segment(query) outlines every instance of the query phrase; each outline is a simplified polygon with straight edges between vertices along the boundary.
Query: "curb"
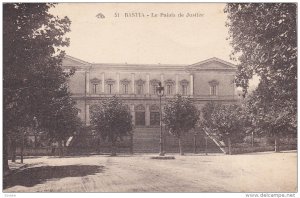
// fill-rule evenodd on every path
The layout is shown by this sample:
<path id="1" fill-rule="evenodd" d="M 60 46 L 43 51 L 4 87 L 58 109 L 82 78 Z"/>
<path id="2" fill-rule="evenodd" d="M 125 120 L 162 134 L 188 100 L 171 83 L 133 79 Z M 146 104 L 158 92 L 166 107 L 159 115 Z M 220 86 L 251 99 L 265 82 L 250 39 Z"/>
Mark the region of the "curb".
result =
<path id="1" fill-rule="evenodd" d="M 150 159 L 154 159 L 165 160 L 175 159 L 175 157 L 173 156 L 154 156 L 150 157 Z"/>

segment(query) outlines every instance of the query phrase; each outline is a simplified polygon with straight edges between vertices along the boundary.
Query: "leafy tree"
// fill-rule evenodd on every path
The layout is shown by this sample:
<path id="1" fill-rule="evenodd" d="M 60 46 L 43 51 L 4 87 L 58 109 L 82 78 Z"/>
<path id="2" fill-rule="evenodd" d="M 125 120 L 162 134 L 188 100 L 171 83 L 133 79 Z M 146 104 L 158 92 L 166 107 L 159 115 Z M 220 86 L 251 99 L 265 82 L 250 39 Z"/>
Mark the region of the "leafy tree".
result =
<path id="1" fill-rule="evenodd" d="M 8 170 L 7 155 L 7 144 L 10 133 L 18 127 L 31 127 L 35 116 L 40 123 L 42 118 L 41 112 L 49 113 L 43 109 L 48 109 L 49 105 L 53 103 L 60 103 L 60 99 L 54 97 L 56 93 L 62 90 L 68 78 L 71 73 L 64 73 L 61 67 L 62 60 L 65 54 L 59 47 L 69 46 L 69 40 L 64 35 L 69 31 L 70 21 L 67 17 L 61 18 L 54 16 L 49 13 L 49 9 L 55 4 L 43 3 L 5 3 L 3 6 L 3 92 L 3 107 L 4 117 L 3 121 L 4 129 L 3 137 L 5 142 L 4 147 L 4 170 Z"/>
<path id="2" fill-rule="evenodd" d="M 104 140 L 108 140 L 111 144 L 111 155 L 114 156 L 116 155 L 116 143 L 118 140 L 122 141 L 124 136 L 128 135 L 133 131 L 132 117 L 129 109 L 126 105 L 122 103 L 121 99 L 120 99 L 115 96 L 114 97 L 101 101 L 101 105 L 93 105 L 91 109 L 91 123 L 96 131 L 99 133 Z"/>
<path id="3" fill-rule="evenodd" d="M 40 118 L 39 127 L 42 128 L 47 129 L 49 138 L 53 141 L 58 141 L 60 150 L 60 155 L 63 155 L 62 144 L 66 142 L 67 138 L 73 135 L 78 132 L 82 129 L 83 124 L 78 116 L 78 110 L 75 106 L 75 101 L 73 101 L 68 91 L 66 86 L 65 86 L 58 90 L 53 92 L 54 95 L 48 106 L 38 110 L 36 115 Z"/>
<path id="4" fill-rule="evenodd" d="M 218 108 L 219 110 L 221 105 L 222 104 L 213 102 L 209 102 L 205 104 L 205 105 L 201 110 L 201 118 L 199 122 L 200 127 L 207 132 L 212 133 L 214 132 L 212 131 L 210 131 L 213 124 L 212 116 L 213 112 L 218 110 Z M 218 134 L 214 134 L 212 135 L 216 135 Z"/>
<path id="5" fill-rule="evenodd" d="M 272 134 L 276 136 L 281 129 L 281 133 L 292 131 L 296 132 L 297 98 L 297 27 L 297 5 L 294 3 L 228 3 L 224 11 L 228 14 L 228 24 L 231 43 L 233 47 L 233 56 L 238 58 L 239 63 L 236 80 L 237 86 L 242 86 L 246 95 L 249 81 L 255 75 L 259 76 L 260 81 L 256 90 L 249 98 L 249 105 L 252 109 L 251 114 L 255 127 L 259 128 L 267 134 Z"/>
<path id="6" fill-rule="evenodd" d="M 261 84 L 247 99 L 247 104 L 246 109 L 249 118 L 251 122 L 252 127 L 256 129 L 256 131 L 263 132 L 267 136 L 274 137 L 274 144 L 275 148 L 274 149 L 276 153 L 280 151 L 279 147 L 280 143 L 278 138 L 287 134 L 296 133 L 297 123 L 295 114 L 296 114 L 295 110 L 292 105 L 285 105 L 291 101 L 286 101 L 286 103 L 279 103 L 274 106 L 269 105 L 270 101 L 268 95 L 264 97 L 258 93 L 264 91 L 268 93 L 269 89 L 267 84 Z"/>
<path id="7" fill-rule="evenodd" d="M 185 134 L 190 130 L 196 126 L 197 122 L 199 119 L 200 113 L 196 106 L 195 106 L 190 98 L 186 98 L 181 96 L 182 95 L 176 95 L 172 100 L 168 101 L 164 108 L 164 114 L 163 121 L 170 132 L 171 133 L 172 133 L 177 139 L 178 137 L 180 154 L 184 156 L 184 154 L 182 146 L 182 139 Z"/>
<path id="8" fill-rule="evenodd" d="M 225 105 L 213 103 L 207 103 L 202 109 L 203 118 L 200 122 L 200 126 L 210 133 L 219 137 L 219 139 L 227 143 L 228 149 L 229 154 L 231 154 L 231 147 L 232 143 L 242 142 L 246 134 L 246 125 L 245 125 L 247 118 L 245 115 L 244 110 L 240 106 L 235 104 L 231 105 Z"/>
<path id="9" fill-rule="evenodd" d="M 287 97 L 295 100 L 297 95 L 295 92 L 297 83 L 297 35 L 296 28 L 297 20 L 296 13 L 297 5 L 294 3 L 228 3 L 225 9 L 228 17 L 227 27 L 229 27 L 230 39 L 234 50 L 232 55 L 237 55 L 240 63 L 238 67 L 238 72 L 236 81 L 238 85 L 242 87 L 246 90 L 248 86 L 249 79 L 255 74 L 271 83 L 272 87 L 277 88 L 273 91 L 278 91 L 280 95 L 286 95 Z"/>

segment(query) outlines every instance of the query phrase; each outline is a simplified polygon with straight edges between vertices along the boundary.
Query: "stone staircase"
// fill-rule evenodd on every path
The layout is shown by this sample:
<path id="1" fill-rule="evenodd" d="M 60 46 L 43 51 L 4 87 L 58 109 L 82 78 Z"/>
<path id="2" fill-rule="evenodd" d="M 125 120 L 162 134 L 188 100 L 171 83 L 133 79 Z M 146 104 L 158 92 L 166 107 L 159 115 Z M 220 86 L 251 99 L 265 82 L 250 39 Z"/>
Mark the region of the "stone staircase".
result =
<path id="1" fill-rule="evenodd" d="M 160 127 L 154 128 L 141 128 L 143 127 L 134 129 L 133 144 L 133 153 L 159 153 Z M 168 153 L 175 153 L 179 152 L 178 144 L 178 140 L 172 135 L 163 130 L 165 137 L 164 141 L 165 151 Z M 190 153 L 194 153 L 194 132 L 190 132 L 184 137 L 183 141 L 183 146 L 184 152 Z M 196 137 L 196 153 L 205 153 L 205 135 L 200 133 Z M 222 152 L 217 144 L 211 139 L 207 137 L 207 153 L 220 153 Z"/>
<path id="2" fill-rule="evenodd" d="M 137 128 L 134 130 L 133 141 L 133 152 L 136 153 L 158 153 L 159 151 L 160 130 L 160 129 L 161 128 Z"/>

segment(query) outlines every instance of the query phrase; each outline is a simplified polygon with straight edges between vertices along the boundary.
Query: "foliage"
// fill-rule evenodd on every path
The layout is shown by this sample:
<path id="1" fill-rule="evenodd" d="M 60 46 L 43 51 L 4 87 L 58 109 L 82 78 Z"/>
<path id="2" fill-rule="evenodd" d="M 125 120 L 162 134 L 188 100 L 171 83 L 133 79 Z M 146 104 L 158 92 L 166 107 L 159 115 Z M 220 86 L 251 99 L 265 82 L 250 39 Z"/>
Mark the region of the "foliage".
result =
<path id="1" fill-rule="evenodd" d="M 54 104 L 59 108 L 63 108 L 64 99 L 60 96 L 64 91 L 65 97 L 69 94 L 66 88 L 66 84 L 67 78 L 73 73 L 64 73 L 61 67 L 62 59 L 65 53 L 58 48 L 69 45 L 69 40 L 63 36 L 69 31 L 70 20 L 66 17 L 61 19 L 52 15 L 47 11 L 55 4 L 33 3 L 5 3 L 3 10 L 3 56 L 4 62 L 3 75 L 4 79 L 3 83 L 4 91 L 4 127 L 8 132 L 11 126 L 32 126 L 34 116 L 39 122 L 43 122 L 43 116 L 53 110 L 51 105 Z"/>
<path id="2" fill-rule="evenodd" d="M 212 116 L 213 112 L 218 110 L 222 104 L 213 102 L 209 102 L 205 104 L 205 105 L 201 110 L 201 114 L 202 116 L 199 122 L 200 124 L 200 128 L 201 128 L 207 132 L 214 133 L 214 132 L 211 127 L 212 125 L 213 127 L 213 123 Z M 218 134 L 214 134 L 212 135 L 216 135 Z"/>
<path id="3" fill-rule="evenodd" d="M 63 58 L 65 54 L 59 47 L 69 46 L 69 39 L 64 36 L 69 31 L 70 21 L 67 17 L 60 18 L 49 13 L 49 9 L 55 6 L 53 3 L 4 3 L 3 8 L 3 105 L 4 119 L 3 119 L 5 138 L 10 137 L 10 132 L 15 131 L 19 127 L 32 127 L 35 117 L 39 124 L 51 131 L 50 136 L 59 139 L 64 137 L 63 133 L 67 131 L 72 131 L 78 123 L 76 110 L 73 105 L 70 98 L 70 94 L 67 89 L 67 79 L 74 71 L 68 72 L 64 72 L 61 66 Z M 53 130 L 53 125 L 49 124 L 52 119 L 62 123 L 57 124 L 60 130 Z M 68 129 L 62 130 L 63 125 Z"/>
<path id="4" fill-rule="evenodd" d="M 267 84 L 261 84 L 247 99 L 246 106 L 245 108 L 248 114 L 248 116 L 251 122 L 252 127 L 261 133 L 263 133 L 268 136 L 281 135 L 285 135 L 291 133 L 296 133 L 297 129 L 297 121 L 296 114 L 295 110 L 292 105 L 286 105 L 291 101 L 286 101 L 285 103 L 281 103 L 270 105 L 270 101 L 268 96 L 264 97 L 258 93 L 264 91 L 267 93 L 269 89 Z"/>
<path id="5" fill-rule="evenodd" d="M 255 74 L 269 82 L 281 96 L 283 94 L 294 100 L 296 99 L 297 65 L 297 44 L 296 21 L 296 13 L 297 5 L 293 3 L 228 3 L 224 11 L 228 14 L 228 20 L 227 25 L 229 29 L 231 44 L 234 50 L 232 55 L 241 55 L 237 58 L 240 62 L 236 81 L 238 85 L 246 89 L 250 78 Z"/>
<path id="6" fill-rule="evenodd" d="M 285 133 L 291 131 L 296 132 L 297 121 L 296 117 L 297 113 L 297 28 L 297 4 L 293 3 L 228 3 L 224 11 L 228 14 L 228 20 L 227 25 L 229 29 L 231 44 L 233 47 L 233 56 L 237 56 L 239 62 L 236 80 L 237 86 L 241 86 L 247 94 L 248 82 L 255 75 L 259 76 L 260 80 L 258 87 L 253 94 L 248 97 L 247 111 L 249 112 L 250 120 L 255 128 L 267 134 L 276 135 L 281 132 Z"/>
<path id="7" fill-rule="evenodd" d="M 200 113 L 197 108 L 193 103 L 190 98 L 186 98 L 179 95 L 176 95 L 174 99 L 171 100 L 165 105 L 164 110 L 164 114 L 163 121 L 172 134 L 178 138 L 179 138 L 190 130 L 195 127 L 199 118 Z"/>
<path id="8" fill-rule="evenodd" d="M 122 140 L 124 136 L 128 135 L 133 130 L 132 117 L 129 109 L 126 105 L 122 103 L 121 99 L 114 96 L 113 97 L 102 101 L 100 105 L 93 105 L 91 108 L 91 123 L 96 131 L 101 135 L 103 139 L 107 140 L 112 143 L 113 148 L 118 140 Z"/>
<path id="9" fill-rule="evenodd" d="M 163 121 L 171 134 L 178 138 L 179 144 L 179 151 L 181 155 L 184 155 L 183 149 L 181 141 L 184 135 L 189 132 L 189 130 L 195 128 L 198 121 L 199 120 L 200 112 L 194 104 L 190 98 L 183 97 L 180 95 L 176 95 L 173 99 L 169 100 L 165 106 L 164 109 Z"/>
<path id="10" fill-rule="evenodd" d="M 59 90 L 53 92 L 54 94 L 54 100 L 51 101 L 47 107 L 37 110 L 37 114 L 40 119 L 39 127 L 44 128 L 48 130 L 48 135 L 53 139 L 57 141 L 64 140 L 75 133 L 81 131 L 83 124 L 78 116 L 78 110 L 75 106 L 75 101 L 72 100 L 69 92 L 68 92 L 66 87 L 64 87 Z"/>
<path id="11" fill-rule="evenodd" d="M 223 105 L 218 103 L 208 102 L 202 109 L 202 114 L 203 116 L 200 122 L 200 126 L 208 132 L 218 136 L 222 141 L 226 142 L 227 138 L 229 137 L 233 143 L 242 142 L 246 134 L 247 126 L 245 125 L 247 118 L 241 106 L 234 104 Z"/>

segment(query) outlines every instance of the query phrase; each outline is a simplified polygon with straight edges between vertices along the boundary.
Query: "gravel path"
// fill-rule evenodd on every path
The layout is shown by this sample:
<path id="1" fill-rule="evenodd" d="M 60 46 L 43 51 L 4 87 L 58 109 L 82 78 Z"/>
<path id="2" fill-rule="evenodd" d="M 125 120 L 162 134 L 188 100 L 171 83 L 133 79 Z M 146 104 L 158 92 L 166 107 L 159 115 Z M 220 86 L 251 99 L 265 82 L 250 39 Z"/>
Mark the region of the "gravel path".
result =
<path id="1" fill-rule="evenodd" d="M 45 157 L 25 159 L 25 162 L 29 164 L 28 168 L 8 177 L 4 180 L 5 192 L 293 192 L 297 191 L 297 152 L 289 152 L 287 153 L 259 153 L 243 155 L 234 155 L 230 156 L 224 155 L 193 155 L 181 156 L 175 155 L 176 160 L 166 160 L 150 159 L 150 155 L 141 155 L 109 157 L 101 155 L 95 156 L 59 158 Z"/>

